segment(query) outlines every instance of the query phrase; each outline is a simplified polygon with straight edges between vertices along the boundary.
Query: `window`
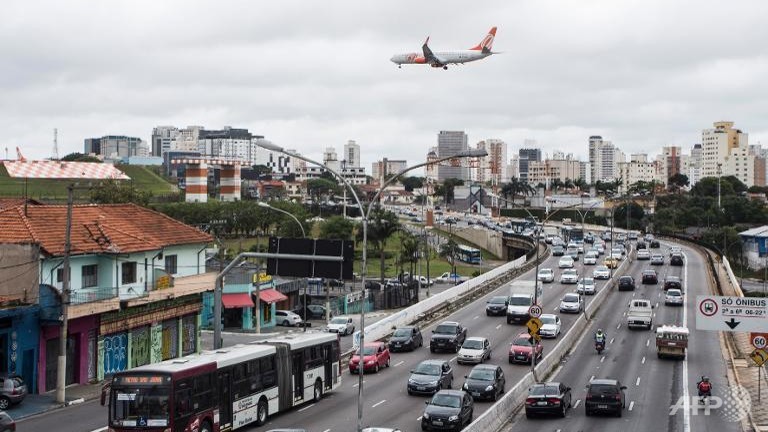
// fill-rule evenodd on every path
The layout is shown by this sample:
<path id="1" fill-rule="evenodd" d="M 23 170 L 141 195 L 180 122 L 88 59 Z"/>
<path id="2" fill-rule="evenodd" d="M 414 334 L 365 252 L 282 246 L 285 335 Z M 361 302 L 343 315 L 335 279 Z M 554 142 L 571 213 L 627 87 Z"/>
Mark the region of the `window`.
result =
<path id="1" fill-rule="evenodd" d="M 94 287 L 98 286 L 98 265 L 89 265 L 81 267 L 82 287 L 85 288 L 90 287 Z"/>
<path id="2" fill-rule="evenodd" d="M 169 256 L 165 256 L 165 269 L 167 273 L 172 275 L 177 273 L 177 255 L 167 255 Z"/>
<path id="3" fill-rule="evenodd" d="M 64 279 L 64 270 L 63 268 L 59 268 L 56 272 L 56 279 L 57 283 L 63 283 Z M 70 282 L 71 280 L 71 272 L 70 274 Z"/>
<path id="4" fill-rule="evenodd" d="M 137 262 L 124 262 L 121 266 L 121 284 L 131 284 L 137 281 Z"/>

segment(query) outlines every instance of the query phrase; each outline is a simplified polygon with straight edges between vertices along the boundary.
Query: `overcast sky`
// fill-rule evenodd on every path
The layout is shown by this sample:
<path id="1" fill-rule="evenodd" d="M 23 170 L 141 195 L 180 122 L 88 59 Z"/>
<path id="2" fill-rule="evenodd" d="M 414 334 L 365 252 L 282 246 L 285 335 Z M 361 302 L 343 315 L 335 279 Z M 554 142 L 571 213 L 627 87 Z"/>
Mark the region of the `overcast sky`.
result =
<path id="1" fill-rule="evenodd" d="M 715 121 L 730 120 L 750 136 L 750 143 L 768 142 L 768 1 L 586 1 L 490 1 L 486 2 L 338 1 L 45 1 L 0 2 L 0 151 L 14 159 L 16 145 L 29 160 L 52 156 L 53 128 L 59 128 L 59 155 L 83 150 L 83 138 L 114 134 L 137 136 L 147 141 L 156 125 L 201 125 L 207 128 L 244 127 L 280 145 L 319 159 L 326 147 L 333 146 L 340 155 L 347 140 L 355 139 L 361 147 L 363 167 L 383 157 L 421 163 L 440 130 L 464 130 L 472 146 L 481 139 L 498 138 L 508 142 L 510 156 L 528 139 L 535 139 L 546 154 L 560 149 L 586 159 L 588 136 L 601 135 L 626 152 L 657 154 L 664 145 L 681 145 L 685 153 Z M 433 51 L 468 48 L 477 44 L 491 26 L 499 26 L 493 49 L 504 53 L 445 71 L 422 65 L 405 65 L 400 69 L 389 61 L 392 54 L 418 51 L 428 34 Z"/>

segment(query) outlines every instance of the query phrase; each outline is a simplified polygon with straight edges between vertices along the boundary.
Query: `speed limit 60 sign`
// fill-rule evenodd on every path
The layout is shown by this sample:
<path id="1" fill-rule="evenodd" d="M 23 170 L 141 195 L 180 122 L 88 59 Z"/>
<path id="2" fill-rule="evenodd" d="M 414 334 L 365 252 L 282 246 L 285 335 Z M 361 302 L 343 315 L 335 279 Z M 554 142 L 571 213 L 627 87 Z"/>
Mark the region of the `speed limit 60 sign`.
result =
<path id="1" fill-rule="evenodd" d="M 768 333 L 764 333 L 750 332 L 750 341 L 753 346 L 757 349 L 765 349 L 768 345 Z"/>

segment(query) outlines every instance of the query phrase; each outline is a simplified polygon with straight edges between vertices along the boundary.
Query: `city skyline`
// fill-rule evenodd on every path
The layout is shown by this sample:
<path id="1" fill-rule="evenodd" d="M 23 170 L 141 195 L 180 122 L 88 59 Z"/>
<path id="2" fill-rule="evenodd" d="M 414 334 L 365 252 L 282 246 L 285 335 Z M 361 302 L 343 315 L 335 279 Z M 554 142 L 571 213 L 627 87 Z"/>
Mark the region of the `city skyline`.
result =
<path id="1" fill-rule="evenodd" d="M 586 138 L 601 134 L 628 154 L 675 145 L 687 149 L 701 140 L 701 130 L 716 121 L 733 121 L 750 133 L 750 143 L 759 144 L 768 136 L 765 109 L 760 103 L 768 94 L 760 72 L 768 66 L 763 40 L 768 32 L 758 21 L 768 7 L 759 1 L 729 5 L 728 13 L 741 19 L 725 20 L 720 5 L 697 2 L 646 2 L 632 6 L 599 1 L 575 5 L 516 5 L 497 1 L 469 11 L 461 2 L 446 2 L 439 8 L 396 1 L 372 6 L 343 1 L 327 5 L 233 3 L 226 9 L 196 4 L 138 2 L 94 9 L 87 3 L 41 2 L 46 13 L 33 14 L 27 1 L 3 4 L 4 15 L 15 18 L 2 23 L 0 34 L 17 42 L 0 47 L 7 67 L 0 75 L 0 86 L 5 96 L 0 104 L 0 126 L 5 131 L 0 147 L 12 157 L 17 146 L 30 159 L 48 158 L 53 154 L 53 128 L 58 128 L 59 155 L 81 150 L 84 138 L 114 134 L 138 137 L 149 143 L 152 128 L 163 124 L 243 127 L 280 145 L 320 160 L 324 149 L 332 145 L 339 151 L 349 139 L 361 145 L 361 165 L 368 167 L 382 155 L 414 162 L 423 161 L 439 130 L 464 130 L 471 146 L 482 140 L 499 139 L 507 143 L 512 154 L 529 138 L 538 141 L 544 155 L 560 151 L 587 160 Z M 388 61 L 392 52 L 418 48 L 428 34 L 435 49 L 464 45 L 493 25 L 499 27 L 493 49 L 505 52 L 484 61 L 450 69 L 398 68 Z M 130 34 L 113 30 L 111 18 L 118 15 Z M 180 31 L 182 24 L 204 22 L 194 32 Z M 701 22 L 718 22 L 717 26 L 702 26 Z M 358 18 L 376 16 L 375 23 Z M 327 19 L 313 20 L 321 11 Z M 422 17 L 433 17 L 427 26 Z"/>

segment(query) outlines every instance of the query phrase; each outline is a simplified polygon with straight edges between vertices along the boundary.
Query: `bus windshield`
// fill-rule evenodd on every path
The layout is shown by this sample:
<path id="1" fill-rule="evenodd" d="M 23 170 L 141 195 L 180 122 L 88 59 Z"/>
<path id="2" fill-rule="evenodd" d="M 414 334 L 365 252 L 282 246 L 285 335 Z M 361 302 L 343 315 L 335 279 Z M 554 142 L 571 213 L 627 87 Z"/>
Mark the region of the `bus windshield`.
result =
<path id="1" fill-rule="evenodd" d="M 153 386 L 149 387 L 113 388 L 110 412 L 110 425 L 125 427 L 163 427 L 169 425 L 169 388 L 162 386 Z"/>

